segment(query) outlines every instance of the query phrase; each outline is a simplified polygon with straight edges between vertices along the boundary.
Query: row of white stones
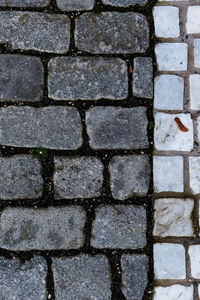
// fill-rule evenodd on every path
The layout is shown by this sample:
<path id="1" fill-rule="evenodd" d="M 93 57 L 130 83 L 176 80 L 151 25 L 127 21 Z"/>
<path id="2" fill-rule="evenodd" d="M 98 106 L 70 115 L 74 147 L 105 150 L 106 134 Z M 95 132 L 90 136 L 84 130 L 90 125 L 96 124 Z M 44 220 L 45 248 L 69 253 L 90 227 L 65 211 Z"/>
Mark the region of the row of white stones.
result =
<path id="1" fill-rule="evenodd" d="M 154 265 L 155 283 L 154 300 L 187 300 L 200 299 L 200 253 L 200 245 L 193 245 L 185 246 L 180 238 L 186 239 L 194 237 L 194 226 L 200 226 L 199 213 L 196 208 L 200 207 L 198 199 L 200 192 L 200 157 L 198 153 L 200 142 L 200 48 L 200 5 L 197 5 L 198 1 L 167 1 L 161 0 L 153 10 L 155 32 L 158 42 L 155 49 L 158 73 L 155 79 L 154 90 L 154 115 L 155 119 L 154 138 L 155 149 L 154 162 L 154 189 L 155 193 L 154 210 L 154 223 L 153 234 L 156 241 L 154 245 Z M 196 220 L 191 220 L 194 215 Z M 191 196 L 185 199 L 185 195 Z M 166 195 L 174 195 L 172 197 Z M 195 285 L 191 284 L 195 281 Z"/>

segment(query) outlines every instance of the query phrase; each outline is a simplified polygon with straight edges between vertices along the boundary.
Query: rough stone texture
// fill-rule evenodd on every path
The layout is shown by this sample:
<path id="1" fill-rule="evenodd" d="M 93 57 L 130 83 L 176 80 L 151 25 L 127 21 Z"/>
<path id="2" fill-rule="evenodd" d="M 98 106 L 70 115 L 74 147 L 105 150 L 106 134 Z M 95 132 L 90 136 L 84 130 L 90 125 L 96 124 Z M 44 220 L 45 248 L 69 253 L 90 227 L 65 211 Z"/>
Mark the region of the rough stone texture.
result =
<path id="1" fill-rule="evenodd" d="M 110 175 L 110 179 L 112 195 L 116 199 L 124 200 L 136 196 L 142 196 L 146 195 L 149 187 L 150 179 L 150 168 L 149 159 L 147 155 L 144 156 L 140 155 L 135 155 L 131 156 L 118 156 L 114 157 L 111 162 L 109 167 Z"/>
<path id="2" fill-rule="evenodd" d="M 41 167 L 38 159 L 33 157 L 29 155 L 16 155 L 9 157 L 0 157 L 0 199 L 6 200 L 11 199 L 23 199 L 28 198 L 26 199 L 39 198 L 42 194 L 43 184 L 43 180 L 41 176 Z"/>
<path id="3" fill-rule="evenodd" d="M 189 185 L 192 193 L 195 194 L 199 194 L 200 192 L 200 157 L 189 157 L 189 176 L 190 180 Z"/>
<path id="4" fill-rule="evenodd" d="M 155 200 L 154 209 L 154 224 L 153 235 L 162 237 L 171 236 L 178 236 L 176 237 L 185 236 L 193 236 L 194 231 L 192 221 L 192 213 L 194 206 L 194 200 L 190 199 L 164 198 Z"/>
<path id="5" fill-rule="evenodd" d="M 60 10 L 65 11 L 74 11 L 79 10 L 77 11 L 88 10 L 93 9 L 95 2 L 95 0 L 56 0 L 58 6 Z"/>
<path id="6" fill-rule="evenodd" d="M 142 107 L 129 108 L 115 107 L 101 107 L 92 108 L 86 112 L 86 118 L 87 130 L 90 140 L 90 147 L 97 149 L 127 149 L 148 148 L 149 146 L 147 134 L 147 125 L 146 108 Z"/>
<path id="7" fill-rule="evenodd" d="M 128 94 L 128 79 L 126 62 L 118 58 L 86 57 L 58 57 L 51 59 L 49 66 L 49 97 L 50 97 L 56 100 L 97 100 L 102 98 L 106 98 L 114 100 L 126 98 Z"/>
<path id="8" fill-rule="evenodd" d="M 0 294 L 0 300 L 9 300 L 14 299 L 18 300 L 22 299 L 27 300 L 25 299 L 34 300 L 46 300 L 47 298 L 46 284 L 47 270 L 47 265 L 45 259 L 42 257 L 36 256 L 28 261 L 21 263 L 19 259 L 7 259 L 3 257 L 0 257 L 0 287 L 1 285 Z"/>
<path id="9" fill-rule="evenodd" d="M 195 278 L 200 279 L 200 245 L 190 245 L 188 250 L 189 258 L 190 256 L 191 273 L 192 277 Z"/>
<path id="10" fill-rule="evenodd" d="M 193 295 L 193 286 L 186 286 L 177 284 L 175 285 L 164 287 L 158 286 L 160 287 L 155 287 L 154 298 L 152 299 L 157 300 L 167 300 L 171 299 L 176 300 L 194 300 Z"/>
<path id="11" fill-rule="evenodd" d="M 126 7 L 138 4 L 142 6 L 146 4 L 149 1 L 147 0 L 102 0 L 103 4 L 108 5 L 119 7 Z"/>
<path id="12" fill-rule="evenodd" d="M 153 96 L 153 73 L 152 58 L 146 57 L 138 57 L 134 59 L 133 74 L 133 95 L 137 97 L 139 97 L 151 99 Z"/>
<path id="13" fill-rule="evenodd" d="M 91 243 L 93 247 L 98 248 L 117 248 L 124 249 L 128 248 L 132 249 L 143 248 L 146 244 L 146 212 L 144 208 L 136 206 L 128 205 L 126 206 L 122 205 L 108 206 L 102 206 L 96 210 L 96 217 L 94 223 L 93 223 Z"/>
<path id="14" fill-rule="evenodd" d="M 21 107 L 9 106 L 11 107 L 0 108 L 0 143 L 4 145 L 20 147 L 43 147 L 53 149 L 76 149 L 80 147 L 82 143 L 82 127 L 79 112 L 73 107 L 52 106 L 41 108 L 25 107 Z"/>
<path id="15" fill-rule="evenodd" d="M 144 292 L 146 287 L 148 283 L 148 279 L 147 275 L 148 269 L 148 259 L 146 255 L 122 255 L 121 261 L 122 273 L 122 291 L 127 300 L 138 299 L 142 300 L 143 298 Z"/>
<path id="16" fill-rule="evenodd" d="M 66 158 L 61 158 L 57 157 L 54 159 L 55 165 L 54 181 L 55 195 L 56 199 L 66 198 L 64 199 L 79 198 L 88 198 L 97 197 L 101 195 L 101 191 L 103 179 L 103 166 L 100 160 L 94 157 Z"/>
<path id="17" fill-rule="evenodd" d="M 36 57 L 31 57 L 19 55 L 7 55 L 1 54 L 0 57 L 0 101 L 41 101 L 43 94 L 43 68 L 42 63 L 40 59 Z"/>
<path id="18" fill-rule="evenodd" d="M 50 1 L 51 0 L 0 0 L 0 6 L 17 7 L 43 7 L 48 5 Z"/>
<path id="19" fill-rule="evenodd" d="M 44 52 L 48 52 L 63 53 L 67 52 L 69 48 L 70 38 L 70 20 L 68 16 L 61 15 L 55 14 L 50 14 L 35 12 L 6 11 L 1 11 L 0 14 L 0 43 L 5 43 L 10 45 L 11 49 L 34 50 Z"/>
<path id="20" fill-rule="evenodd" d="M 117 53 L 121 53 L 125 54 L 130 53 L 144 53 L 147 49 L 149 45 L 149 33 L 148 24 L 145 16 L 141 14 L 129 12 L 125 13 L 113 12 L 104 12 L 99 14 L 90 13 L 86 13 L 76 19 L 75 36 L 75 43 L 78 49 L 89 52 L 98 54 L 109 53 L 107 54 Z"/>
<path id="21" fill-rule="evenodd" d="M 186 29 L 188 34 L 194 33 L 192 34 L 199 33 L 200 33 L 200 9 L 199 5 L 197 6 L 189 6 L 187 12 L 187 16 Z"/>
<path id="22" fill-rule="evenodd" d="M 82 207 L 74 206 L 69 206 L 65 207 L 51 207 L 43 209 L 24 208 L 8 208 L 4 209 L 1 215 L 0 222 L 1 229 L 0 234 L 0 247 L 6 249 L 14 251 L 42 250 L 77 249 L 83 245 L 84 239 L 84 234 L 83 232 L 86 218 L 86 214 Z"/>
<path id="23" fill-rule="evenodd" d="M 53 262 L 52 266 L 54 278 L 55 286 L 55 293 L 56 299 L 63 300 L 72 300 L 76 299 L 83 300 L 87 299 L 102 300 L 111 300 L 111 283 L 110 268 L 108 260 L 105 255 L 88 256 L 90 255 L 82 255 L 68 258 L 53 258 Z"/>

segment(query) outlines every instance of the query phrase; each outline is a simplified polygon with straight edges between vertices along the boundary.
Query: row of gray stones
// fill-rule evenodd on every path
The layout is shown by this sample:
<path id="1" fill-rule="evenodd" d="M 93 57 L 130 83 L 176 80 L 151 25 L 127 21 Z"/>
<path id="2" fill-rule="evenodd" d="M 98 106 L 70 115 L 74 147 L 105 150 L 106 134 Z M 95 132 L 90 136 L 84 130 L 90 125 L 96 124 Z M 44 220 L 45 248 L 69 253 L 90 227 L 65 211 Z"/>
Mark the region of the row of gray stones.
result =
<path id="1" fill-rule="evenodd" d="M 52 257 L 52 266 L 55 289 L 55 298 L 61 300 L 88 299 L 111 300 L 111 277 L 109 261 L 105 255 L 80 255 L 74 257 L 60 258 Z M 1 284 L 0 295 L 0 299 L 17 299 L 42 300 L 51 299 L 47 293 L 46 285 L 47 273 L 47 264 L 44 258 L 39 256 L 36 256 L 22 264 L 18 259 L 10 260 L 0 257 L 0 286 Z M 122 291 L 127 299 L 142 299 L 143 294 L 147 283 L 147 276 L 148 260 L 145 255 L 131 255 L 125 254 L 121 256 L 122 278 Z"/>
<path id="2" fill-rule="evenodd" d="M 94 157 L 54 157 L 54 175 L 53 177 L 55 193 L 55 199 L 94 198 L 102 195 L 103 173 L 103 165 L 101 161 Z M 43 184 L 43 179 L 41 175 L 41 168 L 40 161 L 36 158 L 29 155 L 17 155 L 9 157 L 0 157 L 0 199 L 4 200 L 25 199 L 34 199 L 42 196 Z M 145 196 L 148 191 L 150 179 L 150 169 L 149 160 L 147 155 L 126 155 L 124 156 L 115 156 L 111 161 L 109 165 L 111 191 L 114 198 L 120 200 L 124 200 L 136 196 Z"/>
<path id="3" fill-rule="evenodd" d="M 128 95 L 128 76 L 127 65 L 125 61 L 118 58 L 86 57 L 57 57 L 50 60 L 48 67 L 48 81 L 49 97 L 55 100 L 97 100 L 103 98 L 114 100 L 126 99 Z M 27 56 L 3 54 L 0 57 L 0 101 L 29 101 L 33 102 L 41 100 L 43 96 L 44 76 L 43 66 L 40 58 Z M 133 95 L 137 97 L 152 98 L 153 93 L 152 74 L 152 59 L 147 57 L 139 57 L 134 59 L 132 89 L 133 87 Z"/>

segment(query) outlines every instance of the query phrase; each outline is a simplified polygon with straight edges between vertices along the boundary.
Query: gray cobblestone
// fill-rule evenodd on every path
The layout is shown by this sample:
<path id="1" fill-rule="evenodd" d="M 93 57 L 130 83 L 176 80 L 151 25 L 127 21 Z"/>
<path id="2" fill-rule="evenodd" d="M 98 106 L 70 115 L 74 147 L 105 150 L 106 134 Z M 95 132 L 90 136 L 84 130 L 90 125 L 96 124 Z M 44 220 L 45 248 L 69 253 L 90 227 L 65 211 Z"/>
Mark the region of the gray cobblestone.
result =
<path id="1" fill-rule="evenodd" d="M 78 49 L 89 52 L 98 54 L 105 53 L 121 53 L 125 54 L 130 53 L 143 53 L 147 50 L 149 43 L 149 33 L 147 21 L 145 16 L 141 14 L 129 12 L 128 13 L 108 12 L 104 12 L 99 14 L 86 13 L 81 16 L 76 20 L 75 36 L 75 42 Z"/>
<path id="2" fill-rule="evenodd" d="M 82 207 L 74 206 L 68 206 L 66 207 L 51 207 L 44 209 L 20 208 L 8 208 L 4 209 L 1 215 L 0 222 L 1 229 L 0 234 L 0 247 L 6 249 L 14 251 L 27 251 L 35 249 L 38 250 L 79 249 L 83 244 L 84 240 L 84 236 L 83 232 L 86 218 L 86 214 Z"/>
<path id="3" fill-rule="evenodd" d="M 68 16 L 61 15 L 55 14 L 48 14 L 36 12 L 3 11 L 1 11 L 0 14 L 0 43 L 5 43 L 9 44 L 12 49 L 33 50 L 47 52 L 63 53 L 67 52 L 69 48 L 70 38 L 70 20 Z"/>
<path id="4" fill-rule="evenodd" d="M 127 149 L 148 148 L 147 125 L 146 108 L 142 107 L 129 108 L 113 107 L 95 107 L 86 112 L 86 117 L 87 131 L 89 135 L 90 141 L 90 147 L 97 149 Z"/>
<path id="5" fill-rule="evenodd" d="M 109 168 L 110 173 L 111 177 L 111 189 L 114 199 L 124 200 L 136 196 L 142 196 L 146 195 L 149 187 L 150 179 L 150 166 L 148 156 L 135 155 L 133 156 L 116 156 L 111 162 Z"/>
<path id="6" fill-rule="evenodd" d="M 109 5 L 119 7 L 128 7 L 133 5 L 138 4 L 142 6 L 146 4 L 149 1 L 147 0 L 102 0 L 102 1 L 105 5 Z"/>
<path id="7" fill-rule="evenodd" d="M 87 299 L 102 300 L 111 300 L 111 286 L 110 269 L 108 260 L 105 256 L 101 255 L 92 256 L 86 255 L 77 256 L 68 258 L 53 258 L 53 262 L 52 266 L 53 270 L 55 286 L 55 293 L 56 299 L 63 300 L 72 300 L 76 299 L 83 300 Z"/>
<path id="8" fill-rule="evenodd" d="M 134 59 L 134 64 L 133 71 L 134 69 L 133 78 L 133 95 L 137 97 L 141 97 L 151 99 L 153 96 L 153 73 L 152 58 L 146 57 L 138 57 Z"/>
<path id="9" fill-rule="evenodd" d="M 55 191 L 55 198 L 57 199 L 64 198 L 68 199 L 77 198 L 90 198 L 100 196 L 103 179 L 103 166 L 100 160 L 96 158 L 92 157 L 70 158 L 60 158 L 56 157 L 54 161 L 55 161 L 54 185 Z"/>
<path id="10" fill-rule="evenodd" d="M 10 106 L 5 108 L 0 108 L 0 126 L 1 130 L 0 139 L 0 143 L 4 145 L 20 147 L 42 147 L 54 149 L 77 149 L 82 144 L 82 127 L 79 113 L 75 108 L 69 107 L 50 106 L 45 108 L 21 107 Z"/>
<path id="11" fill-rule="evenodd" d="M 0 173 L 0 199 L 6 200 L 11 199 L 23 199 L 28 198 L 30 199 L 39 197 L 42 195 L 43 181 L 41 174 L 41 167 L 38 159 L 28 155 L 17 155 L 10 157 L 0 157 L 0 166 L 1 164 Z"/>
<path id="12" fill-rule="evenodd" d="M 139 207 L 128 205 L 127 206 L 121 205 L 117 205 L 113 206 L 103 206 L 97 209 L 95 221 L 94 220 L 92 231 L 92 236 L 91 243 L 93 247 L 98 248 L 117 248 L 124 249 L 128 248 L 132 249 L 143 248 L 146 244 L 146 212 L 143 207 Z"/>
<path id="13" fill-rule="evenodd" d="M 50 1 L 51 0 L 0 0 L 0 6 L 17 7 L 43 7 L 48 5 Z"/>
<path id="14" fill-rule="evenodd" d="M 134 300 L 132 299 L 142 300 L 143 298 L 145 289 L 148 283 L 148 274 L 147 276 L 148 268 L 148 259 L 146 255 L 122 255 L 121 261 L 122 269 L 122 291 L 127 300 Z"/>
<path id="15" fill-rule="evenodd" d="M 3 300 L 14 300 L 14 299 L 18 300 L 22 299 L 27 300 L 27 299 L 32 300 L 46 300 L 47 298 L 46 284 L 47 270 L 47 265 L 45 259 L 38 256 L 36 256 L 29 261 L 25 261 L 25 263 L 21 263 L 19 259 L 12 259 L 14 260 L 3 258 L 5 257 L 0 257 L 0 287 L 1 285 L 0 294 L 0 299 Z"/>
<path id="16" fill-rule="evenodd" d="M 50 97 L 56 100 L 97 100 L 103 98 L 113 99 L 114 100 L 126 98 L 128 94 L 128 83 L 127 68 L 126 64 L 123 60 L 116 58 L 78 57 L 58 57 L 52 59 L 49 64 L 49 97 Z"/>
<path id="17" fill-rule="evenodd" d="M 79 10 L 77 11 L 88 10 L 93 9 L 95 2 L 95 0 L 62 0 L 56 0 L 58 7 L 63 11 L 74 11 Z"/>
<path id="18" fill-rule="evenodd" d="M 36 57 L 31 57 L 19 55 L 2 55 L 1 53 L 0 58 L 0 101 L 41 101 L 43 94 L 42 87 L 43 89 L 43 68 L 42 63 L 40 59 Z"/>

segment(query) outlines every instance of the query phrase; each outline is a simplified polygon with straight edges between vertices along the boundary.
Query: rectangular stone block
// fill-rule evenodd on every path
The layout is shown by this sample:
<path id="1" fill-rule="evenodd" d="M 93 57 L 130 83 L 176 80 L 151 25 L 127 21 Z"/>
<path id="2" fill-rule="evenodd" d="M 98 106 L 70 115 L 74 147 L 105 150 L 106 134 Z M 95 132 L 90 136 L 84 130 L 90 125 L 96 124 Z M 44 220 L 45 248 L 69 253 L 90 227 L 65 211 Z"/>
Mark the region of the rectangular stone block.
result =
<path id="1" fill-rule="evenodd" d="M 21 199 L 31 199 L 40 197 L 42 194 L 43 184 L 43 180 L 41 176 L 41 166 L 38 159 L 33 157 L 29 155 L 16 155 L 9 157 L 0 157 L 0 199 L 6 200 Z"/>
<path id="2" fill-rule="evenodd" d="M 57 57 L 50 60 L 49 67 L 49 97 L 58 100 L 96 100 L 104 98 L 115 100 L 126 98 L 128 95 L 128 79 L 126 62 L 118 58 L 84 57 Z"/>
<path id="3" fill-rule="evenodd" d="M 37 51 L 46 52 L 64 53 L 68 51 L 70 42 L 70 20 L 68 16 L 55 14 L 50 14 L 35 12 L 6 11 L 5 11 L 0 11 L 0 44 L 4 43 L 8 44 L 12 49 L 33 50 Z"/>
<path id="4" fill-rule="evenodd" d="M 9 207 L 3 210 L 0 219 L 0 224 L 1 228 L 0 233 L 0 247 L 6 249 L 14 251 L 27 251 L 35 249 L 39 250 L 78 249 L 84 244 L 84 228 L 86 217 L 86 213 L 82 207 L 74 206 L 68 206 L 66 207 L 50 207 L 45 209 L 21 208 L 23 207 L 13 208 Z"/>
<path id="5" fill-rule="evenodd" d="M 93 9 L 95 2 L 95 0 L 62 0 L 56 0 L 58 6 L 60 10 L 65 11 L 76 11 L 89 10 Z"/>
<path id="6" fill-rule="evenodd" d="M 154 296 L 154 300 L 161 300 L 159 299 L 166 300 L 172 299 L 181 300 L 192 300 L 194 299 L 193 296 L 194 291 L 192 290 L 194 289 L 192 285 L 190 286 L 186 286 L 178 284 L 174 284 L 176 285 L 166 286 L 167 287 L 159 286 L 155 287 Z M 179 0 L 175 0 L 177 1 Z"/>
<path id="7" fill-rule="evenodd" d="M 86 116 L 87 131 L 90 139 L 90 146 L 95 149 L 128 149 L 147 148 L 149 147 L 147 133 L 147 123 L 146 108 L 144 107 L 127 108 L 117 107 L 94 107 L 87 111 Z"/>
<path id="8" fill-rule="evenodd" d="M 145 5 L 148 1 L 149 0 L 102 0 L 103 4 L 108 5 L 119 7 L 127 7 L 132 6 L 137 4 L 141 6 Z"/>
<path id="9" fill-rule="evenodd" d="M 100 54 L 106 54 L 121 53 L 125 54 L 132 53 L 144 53 L 147 49 L 149 45 L 149 33 L 148 24 L 145 16 L 141 14 L 130 12 L 125 13 L 113 12 L 103 12 L 98 14 L 90 13 L 86 13 L 82 15 L 76 19 L 75 34 L 75 41 L 76 47 L 80 50 L 93 53 Z"/>
<path id="10" fill-rule="evenodd" d="M 43 92 L 43 78 L 44 74 L 42 62 L 39 58 L 30 56 L 0 54 L 0 101 L 38 101 L 42 100 Z"/>
<path id="11" fill-rule="evenodd" d="M 9 106 L 10 107 L 0 108 L 0 144 L 18 147 L 41 147 L 53 149 L 58 149 L 62 150 L 67 149 L 76 149 L 80 147 L 82 143 L 82 128 L 80 116 L 76 108 L 70 107 L 51 106 L 42 108 L 36 108 L 24 106 L 23 107 Z"/>
<path id="12" fill-rule="evenodd" d="M 0 6 L 17 7 L 44 7 L 48 5 L 50 1 L 51 0 L 0 0 Z"/>

